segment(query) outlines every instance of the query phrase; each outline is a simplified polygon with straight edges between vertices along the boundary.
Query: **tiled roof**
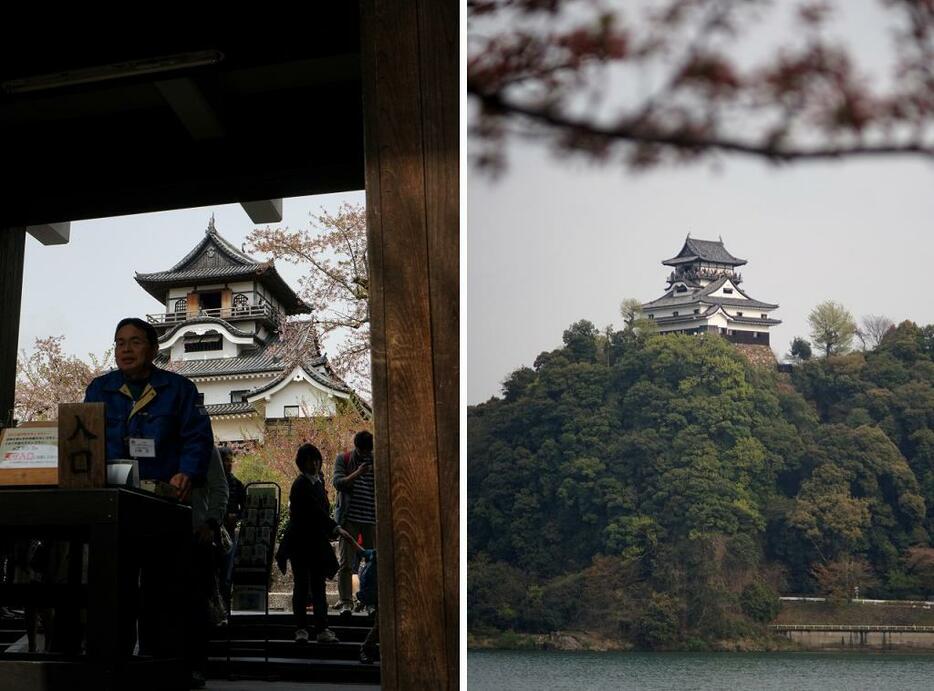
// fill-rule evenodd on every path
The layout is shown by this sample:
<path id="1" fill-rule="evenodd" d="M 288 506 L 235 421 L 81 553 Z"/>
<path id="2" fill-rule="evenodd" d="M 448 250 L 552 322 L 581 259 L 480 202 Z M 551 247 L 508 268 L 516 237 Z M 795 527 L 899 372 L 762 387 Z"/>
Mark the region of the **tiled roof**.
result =
<path id="1" fill-rule="evenodd" d="M 278 357 L 265 350 L 256 353 L 235 357 L 177 361 L 173 363 L 173 371 L 187 377 L 218 376 L 254 373 L 277 373 L 281 371 L 283 366 Z M 156 360 L 157 366 L 163 366 L 168 360 L 167 355 L 160 355 Z"/>
<path id="2" fill-rule="evenodd" d="M 256 412 L 256 408 L 253 404 L 243 401 L 244 402 L 205 405 L 204 407 L 210 416 L 216 416 L 237 414 L 252 413 Z"/>
<path id="3" fill-rule="evenodd" d="M 239 280 L 257 280 L 267 287 L 283 306 L 287 314 L 311 313 L 310 308 L 299 298 L 278 273 L 272 261 L 258 261 L 239 250 L 217 232 L 212 219 L 204 236 L 194 248 L 169 270 L 149 273 L 136 273 L 135 279 L 148 293 L 161 302 L 165 302 L 167 292 L 170 287 L 192 286 L 206 282 L 212 283 Z"/>
<path id="4" fill-rule="evenodd" d="M 323 385 L 334 390 L 346 393 L 351 393 L 350 388 L 337 378 L 325 375 L 320 372 L 314 367 L 324 365 L 327 370 L 326 363 L 321 362 L 319 358 L 319 361 L 306 361 L 302 366 L 303 371 L 311 378 Z M 251 391 L 247 394 L 250 397 L 263 393 L 273 388 L 282 382 L 285 378 L 290 376 L 295 367 L 283 369 L 280 375 L 266 384 L 258 388 Z"/>
<path id="5" fill-rule="evenodd" d="M 672 289 L 666 292 L 662 297 L 650 302 L 640 305 L 643 310 L 666 308 L 673 308 L 683 306 L 718 304 L 739 307 L 748 307 L 752 309 L 776 309 L 779 305 L 764 302 L 751 298 L 738 287 L 734 289 L 747 298 L 745 299 L 709 295 L 717 291 L 727 281 L 729 277 L 721 277 L 699 290 L 695 289 L 679 294 Z"/>
<path id="6" fill-rule="evenodd" d="M 680 252 L 675 257 L 661 262 L 666 265 L 676 265 L 696 261 L 704 261 L 735 266 L 746 264 L 746 260 L 735 257 L 725 249 L 722 240 L 714 241 L 694 239 L 688 236 Z"/>
<path id="7" fill-rule="evenodd" d="M 217 232 L 214 223 L 213 215 L 203 237 L 195 247 L 170 269 L 171 272 L 182 270 L 188 264 L 196 259 L 209 245 L 213 245 L 231 264 L 256 264 L 261 263 L 239 250 Z"/>
<path id="8" fill-rule="evenodd" d="M 782 323 L 781 320 L 770 318 L 747 317 L 745 316 L 741 317 L 733 316 L 729 320 L 737 322 L 750 324 L 775 325 Z"/>

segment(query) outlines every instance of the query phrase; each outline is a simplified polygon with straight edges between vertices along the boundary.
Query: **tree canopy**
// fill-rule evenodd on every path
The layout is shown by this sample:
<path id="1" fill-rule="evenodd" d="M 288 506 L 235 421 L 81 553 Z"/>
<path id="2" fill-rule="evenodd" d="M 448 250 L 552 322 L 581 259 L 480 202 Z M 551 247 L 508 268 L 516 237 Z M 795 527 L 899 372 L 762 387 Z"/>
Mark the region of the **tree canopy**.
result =
<path id="1" fill-rule="evenodd" d="M 934 585 L 927 568 L 934 517 L 934 367 L 931 329 L 905 322 L 887 332 L 876 349 L 799 363 L 790 377 L 752 364 L 718 335 L 657 335 L 626 330 L 604 334 L 585 321 L 567 328 L 562 348 L 538 356 L 533 367 L 520 368 L 506 379 L 503 396 L 468 409 L 468 555 L 470 627 L 542 631 L 574 625 L 600 628 L 645 647 L 666 647 L 690 637 L 728 637 L 775 615 L 774 593 L 789 591 L 843 596 L 857 586 L 868 596 L 925 596 Z"/>

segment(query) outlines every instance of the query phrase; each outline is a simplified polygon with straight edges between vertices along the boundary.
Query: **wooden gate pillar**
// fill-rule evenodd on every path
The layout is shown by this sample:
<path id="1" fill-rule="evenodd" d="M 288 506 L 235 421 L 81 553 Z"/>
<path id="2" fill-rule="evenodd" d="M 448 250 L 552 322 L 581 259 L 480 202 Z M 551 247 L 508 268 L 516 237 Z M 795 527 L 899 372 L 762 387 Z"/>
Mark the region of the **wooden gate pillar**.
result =
<path id="1" fill-rule="evenodd" d="M 453 689 L 458 687 L 459 661 L 459 305 L 458 210 L 459 160 L 459 9 L 457 0 L 363 0 L 361 42 L 365 131 L 367 216 L 369 239 L 373 390 L 378 517 L 379 583 L 383 689 Z"/>
<path id="2" fill-rule="evenodd" d="M 25 243 L 25 228 L 0 228 L 0 429 L 11 421 L 14 400 L 22 290 Z"/>

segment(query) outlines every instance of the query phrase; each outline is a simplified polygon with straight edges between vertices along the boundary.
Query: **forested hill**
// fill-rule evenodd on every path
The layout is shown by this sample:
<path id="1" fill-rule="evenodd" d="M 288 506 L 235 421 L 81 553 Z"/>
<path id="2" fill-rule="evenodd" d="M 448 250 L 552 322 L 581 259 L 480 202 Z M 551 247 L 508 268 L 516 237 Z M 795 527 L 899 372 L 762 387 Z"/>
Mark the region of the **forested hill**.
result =
<path id="1" fill-rule="evenodd" d="M 539 355 L 532 368 L 520 368 L 505 380 L 502 397 L 468 408 L 468 622 L 472 632 L 512 629 L 529 632 L 571 628 L 597 629 L 650 648 L 737 636 L 776 614 L 776 592 L 825 593 L 841 598 L 858 586 L 864 596 L 913 597 L 934 593 L 934 510 L 934 329 L 905 322 L 890 331 L 876 349 L 801 363 L 790 376 L 751 364 L 719 336 L 641 336 L 630 330 L 602 335 L 588 322 L 579 322 L 564 332 L 564 348 Z"/>

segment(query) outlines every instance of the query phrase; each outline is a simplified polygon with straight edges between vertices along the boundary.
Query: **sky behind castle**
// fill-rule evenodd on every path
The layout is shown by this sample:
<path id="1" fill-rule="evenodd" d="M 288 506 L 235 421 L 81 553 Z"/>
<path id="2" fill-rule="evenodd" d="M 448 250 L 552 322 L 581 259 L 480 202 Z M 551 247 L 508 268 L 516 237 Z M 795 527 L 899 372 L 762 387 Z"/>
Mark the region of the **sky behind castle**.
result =
<path id="1" fill-rule="evenodd" d="M 112 343 L 114 326 L 120 318 L 161 312 L 164 308 L 135 282 L 133 274 L 166 270 L 178 262 L 201 240 L 213 212 L 217 231 L 239 249 L 254 225 L 238 203 L 73 222 L 69 244 L 57 246 L 44 246 L 27 234 L 19 340 L 19 350 L 31 351 L 36 338 L 65 335 L 64 350 L 87 360 L 88 352 L 100 356 Z M 294 229 L 310 229 L 310 214 L 317 214 L 322 206 L 334 212 L 343 201 L 365 204 L 364 191 L 285 199 L 283 205 L 282 225 Z M 301 267 L 277 260 L 277 270 L 292 288 L 297 290 Z M 264 260 L 265 255 L 250 253 Z"/>

